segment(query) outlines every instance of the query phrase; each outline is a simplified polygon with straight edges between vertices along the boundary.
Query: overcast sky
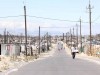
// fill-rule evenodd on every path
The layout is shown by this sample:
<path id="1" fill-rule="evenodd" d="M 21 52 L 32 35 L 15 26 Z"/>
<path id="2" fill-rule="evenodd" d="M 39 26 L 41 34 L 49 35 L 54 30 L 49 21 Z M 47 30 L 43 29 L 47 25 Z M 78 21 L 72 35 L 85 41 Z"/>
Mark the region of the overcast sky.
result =
<path id="1" fill-rule="evenodd" d="M 25 0 L 0 0 L 0 33 L 2 33 L 2 35 L 5 28 L 12 34 L 19 34 L 23 33 L 24 35 L 24 16 L 20 16 L 23 15 L 24 15 L 24 11 L 23 6 L 26 5 L 27 13 L 27 19 L 28 35 L 33 35 L 37 34 L 38 36 L 38 27 L 63 27 L 61 28 L 41 28 L 41 32 L 42 34 L 48 32 L 51 34 L 55 34 L 57 33 L 61 34 L 64 33 L 69 32 L 70 28 L 72 29 L 74 27 L 75 29 L 76 22 L 79 26 L 79 22 L 60 21 L 55 20 L 43 19 L 44 18 L 28 17 L 30 16 L 34 16 L 48 18 L 55 19 L 66 20 L 75 21 L 79 21 L 80 16 L 81 17 L 83 22 L 88 22 L 89 20 L 89 16 L 88 9 L 86 9 L 89 5 L 89 0 Z M 93 7 L 92 12 L 92 34 L 95 34 L 100 33 L 100 28 L 100 0 L 91 0 L 91 7 Z M 82 34 L 89 34 L 89 23 L 82 23 Z M 17 16 L 15 17 L 8 17 L 7 19 L 7 16 Z M 4 17 L 6 18 L 1 18 Z M 67 28 L 62 28 L 65 27 Z"/>

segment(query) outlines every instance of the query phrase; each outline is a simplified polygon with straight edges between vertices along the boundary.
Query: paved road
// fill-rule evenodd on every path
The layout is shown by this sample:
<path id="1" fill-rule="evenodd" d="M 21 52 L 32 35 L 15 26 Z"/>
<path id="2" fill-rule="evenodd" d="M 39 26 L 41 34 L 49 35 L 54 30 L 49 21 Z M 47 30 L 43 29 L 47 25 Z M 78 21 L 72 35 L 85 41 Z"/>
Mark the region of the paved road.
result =
<path id="1" fill-rule="evenodd" d="M 31 63 L 19 69 L 18 71 L 10 73 L 9 75 L 100 75 L 100 65 L 98 65 L 94 63 L 87 61 L 76 58 L 77 59 L 72 59 L 70 56 L 66 55 L 65 51 L 64 50 L 60 51 L 57 50 L 54 54 L 54 55 L 43 60 L 38 61 L 34 62 Z"/>

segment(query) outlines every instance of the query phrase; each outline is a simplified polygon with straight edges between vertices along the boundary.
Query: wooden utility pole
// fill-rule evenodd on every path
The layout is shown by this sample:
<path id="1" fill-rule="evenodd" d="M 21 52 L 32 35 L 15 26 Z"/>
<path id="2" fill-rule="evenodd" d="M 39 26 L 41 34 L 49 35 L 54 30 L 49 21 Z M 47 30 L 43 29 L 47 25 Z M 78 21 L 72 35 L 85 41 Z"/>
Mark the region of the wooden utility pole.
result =
<path id="1" fill-rule="evenodd" d="M 40 25 L 39 28 L 39 49 L 38 54 L 40 54 Z"/>
<path id="2" fill-rule="evenodd" d="M 80 48 L 82 52 L 82 39 L 81 28 L 81 17 L 80 20 L 80 40 L 81 48 Z"/>
<path id="3" fill-rule="evenodd" d="M 23 35 L 21 32 L 20 38 L 20 42 L 22 45 Z"/>
<path id="4" fill-rule="evenodd" d="M 73 33 L 72 38 L 74 43 L 74 26 L 73 28 Z"/>
<path id="5" fill-rule="evenodd" d="M 68 33 L 66 33 L 66 43 L 66 45 L 68 41 L 67 40 L 68 40 L 67 36 L 68 38 Z"/>
<path id="6" fill-rule="evenodd" d="M 88 6 L 89 12 L 89 19 L 90 31 L 90 53 L 92 57 L 91 46 L 91 40 L 92 42 L 91 35 L 92 34 L 91 27 L 91 12 L 92 6 L 91 8 L 90 0 L 89 1 L 89 8 Z"/>
<path id="7" fill-rule="evenodd" d="M 76 31 L 77 43 L 77 49 L 78 47 L 78 25 L 76 23 Z"/>
<path id="8" fill-rule="evenodd" d="M 47 52 L 49 50 L 48 39 L 48 31 L 47 34 Z"/>
<path id="9" fill-rule="evenodd" d="M 6 28 L 4 31 L 4 43 L 5 45 L 7 40 L 6 39 Z"/>
<path id="10" fill-rule="evenodd" d="M 8 32 L 9 33 L 7 30 L 6 39 L 6 44 L 10 43 L 10 40 Z"/>
<path id="11" fill-rule="evenodd" d="M 51 45 L 51 40 L 52 36 L 50 34 L 50 47 Z"/>
<path id="12" fill-rule="evenodd" d="M 5 28 L 4 33 L 4 44 L 8 44 L 8 39 L 9 41 L 8 37 L 9 39 L 8 34 L 8 30 L 7 32 Z"/>
<path id="13" fill-rule="evenodd" d="M 63 34 L 63 42 L 64 40 L 64 32 Z"/>
<path id="14" fill-rule="evenodd" d="M 25 23 L 25 45 L 26 55 L 27 57 L 27 27 L 26 14 L 26 6 L 24 6 L 24 11 Z"/>
<path id="15" fill-rule="evenodd" d="M 74 36 L 74 26 L 73 28 L 73 38 Z"/>
<path id="16" fill-rule="evenodd" d="M 71 43 L 71 47 L 72 45 L 72 32 L 70 27 L 70 33 Z"/>
<path id="17" fill-rule="evenodd" d="M 69 35 L 69 31 L 67 35 L 68 43 L 69 43 L 70 36 Z"/>

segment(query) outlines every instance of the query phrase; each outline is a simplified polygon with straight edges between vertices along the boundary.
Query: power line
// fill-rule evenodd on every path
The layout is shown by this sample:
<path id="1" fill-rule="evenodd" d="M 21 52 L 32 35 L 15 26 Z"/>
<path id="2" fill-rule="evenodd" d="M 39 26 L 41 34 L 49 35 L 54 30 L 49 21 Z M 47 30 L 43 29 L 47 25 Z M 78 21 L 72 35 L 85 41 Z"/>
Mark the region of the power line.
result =
<path id="1" fill-rule="evenodd" d="M 80 22 L 78 21 L 67 20 L 59 19 L 50 18 L 42 17 L 34 16 L 26 15 L 27 17 L 31 17 L 43 19 L 54 20 L 58 21 L 62 21 L 73 22 Z M 12 18 L 19 17 L 23 17 L 25 15 L 20 15 L 16 16 L 10 16 L 0 17 L 1 18 Z M 90 23 L 88 22 L 83 22 L 82 20 L 82 23 Z"/>
<path id="2" fill-rule="evenodd" d="M 9 18 L 18 17 L 25 16 L 23 15 L 20 15 L 16 16 L 10 16 L 0 17 L 1 18 Z"/>
<path id="3" fill-rule="evenodd" d="M 53 20 L 62 21 L 73 22 L 80 22 L 78 21 L 67 20 L 59 19 L 50 18 L 42 17 L 34 16 L 26 15 L 29 17 L 39 18 L 44 19 Z M 90 23 L 88 22 L 83 22 L 82 20 L 82 23 Z"/>
<path id="4" fill-rule="evenodd" d="M 40 27 L 43 28 L 69 28 L 74 27 L 76 26 L 73 26 L 69 27 Z"/>
<path id="5" fill-rule="evenodd" d="M 74 22 L 80 22 L 78 21 L 66 20 L 58 19 L 48 18 L 35 16 L 31 16 L 27 15 L 30 17 L 38 18 L 51 20 L 63 21 Z"/>
<path id="6" fill-rule="evenodd" d="M 97 21 L 100 17 L 99 15 L 93 22 Z"/>

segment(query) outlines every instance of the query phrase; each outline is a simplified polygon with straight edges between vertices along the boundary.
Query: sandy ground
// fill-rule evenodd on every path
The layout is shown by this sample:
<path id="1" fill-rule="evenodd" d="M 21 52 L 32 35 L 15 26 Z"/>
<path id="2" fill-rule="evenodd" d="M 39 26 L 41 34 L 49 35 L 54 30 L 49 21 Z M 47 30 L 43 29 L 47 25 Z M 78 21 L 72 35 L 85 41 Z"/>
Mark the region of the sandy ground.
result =
<path id="1" fill-rule="evenodd" d="M 53 47 L 50 51 L 43 53 L 40 54 L 38 59 L 33 60 L 35 61 L 45 59 L 48 57 L 52 56 L 54 53 L 56 49 L 55 50 L 56 46 L 57 45 L 53 45 Z"/>

